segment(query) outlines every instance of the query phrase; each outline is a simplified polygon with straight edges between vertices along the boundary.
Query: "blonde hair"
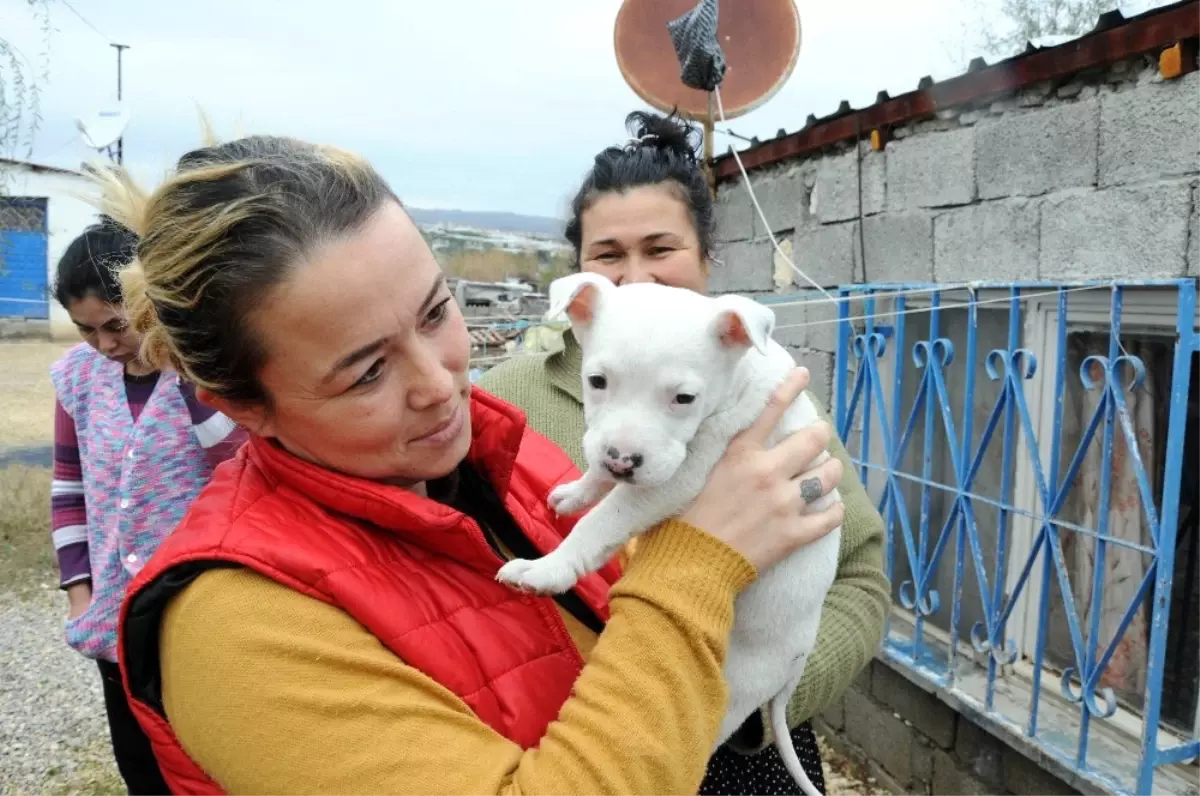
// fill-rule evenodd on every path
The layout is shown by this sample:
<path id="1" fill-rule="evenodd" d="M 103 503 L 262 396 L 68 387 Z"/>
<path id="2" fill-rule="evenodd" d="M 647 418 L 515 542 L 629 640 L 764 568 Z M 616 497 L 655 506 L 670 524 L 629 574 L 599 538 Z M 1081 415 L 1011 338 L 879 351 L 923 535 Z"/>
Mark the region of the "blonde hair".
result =
<path id="1" fill-rule="evenodd" d="M 386 201 L 399 202 L 378 173 L 364 159 L 342 150 L 288 138 L 256 136 L 195 150 L 181 157 L 176 171 L 149 195 L 121 168 L 91 168 L 88 175 L 100 189 L 99 209 L 140 236 L 137 258 L 120 272 L 126 310 L 133 328 L 143 335 L 141 356 L 148 365 L 175 368 L 189 381 L 233 401 L 256 402 L 268 399 L 257 378 L 265 353 L 249 319 L 252 312 L 314 246 L 360 228 Z"/>

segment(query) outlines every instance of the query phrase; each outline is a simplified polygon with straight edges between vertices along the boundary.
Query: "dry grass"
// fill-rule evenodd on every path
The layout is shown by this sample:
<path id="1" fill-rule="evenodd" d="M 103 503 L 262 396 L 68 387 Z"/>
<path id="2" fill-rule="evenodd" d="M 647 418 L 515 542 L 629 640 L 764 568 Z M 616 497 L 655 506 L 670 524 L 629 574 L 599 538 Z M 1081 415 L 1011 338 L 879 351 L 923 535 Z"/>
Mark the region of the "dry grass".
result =
<path id="1" fill-rule="evenodd" d="M 13 465 L 0 469 L 0 582 L 18 589 L 33 587 L 53 573 L 55 563 L 50 534 L 50 498 L 51 474 L 49 469 Z"/>
<path id="2" fill-rule="evenodd" d="M 49 368 L 74 342 L 61 342 L 13 341 L 0 344 L 0 448 L 51 442 L 53 426 L 54 392 L 49 376 Z"/>

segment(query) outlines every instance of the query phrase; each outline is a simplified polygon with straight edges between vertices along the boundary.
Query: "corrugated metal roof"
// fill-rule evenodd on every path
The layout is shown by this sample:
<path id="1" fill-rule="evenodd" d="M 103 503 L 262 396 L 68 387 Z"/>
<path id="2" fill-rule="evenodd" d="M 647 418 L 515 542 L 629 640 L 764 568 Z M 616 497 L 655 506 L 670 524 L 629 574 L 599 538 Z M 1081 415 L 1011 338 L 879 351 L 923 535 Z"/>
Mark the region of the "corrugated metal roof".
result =
<path id="1" fill-rule="evenodd" d="M 1197 41 L 1200 37 L 1200 0 L 1186 0 L 1127 18 L 1118 9 L 1101 15 L 1091 32 L 1056 46 L 1039 48 L 1030 43 L 1023 54 L 990 65 L 982 58 L 973 59 L 966 73 L 937 83 L 929 76 L 920 79 L 916 90 L 893 98 L 886 91 L 878 93 L 875 104 L 856 111 L 844 99 L 834 113 L 820 119 L 810 114 L 803 128 L 790 134 L 782 130 L 773 140 L 755 143 L 738 153 L 748 170 L 803 156 L 840 142 L 868 136 L 872 130 L 883 130 L 934 116 L 938 111 L 957 106 L 988 101 L 1045 81 L 1061 80 L 1090 69 L 1101 68 L 1124 59 L 1157 52 L 1180 43 L 1185 44 L 1184 72 L 1196 70 Z M 718 180 L 739 176 L 739 171 L 730 153 L 714 158 L 714 170 Z"/>

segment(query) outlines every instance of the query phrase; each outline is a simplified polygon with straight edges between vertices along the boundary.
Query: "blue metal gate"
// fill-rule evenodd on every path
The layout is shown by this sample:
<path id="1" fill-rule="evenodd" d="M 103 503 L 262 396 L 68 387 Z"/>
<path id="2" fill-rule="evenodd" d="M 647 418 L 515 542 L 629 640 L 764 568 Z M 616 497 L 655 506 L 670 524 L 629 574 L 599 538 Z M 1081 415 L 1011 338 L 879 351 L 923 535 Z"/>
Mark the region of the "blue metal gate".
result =
<path id="1" fill-rule="evenodd" d="M 47 201 L 43 198 L 0 197 L 0 317 L 47 319 L 49 314 L 47 227 Z"/>
<path id="2" fill-rule="evenodd" d="M 1179 633 L 1171 608 L 1181 490 L 1187 491 L 1184 440 L 1192 363 L 1200 348 L 1195 280 L 1156 282 L 975 284 L 967 286 L 888 284 L 858 285 L 841 289 L 832 413 L 863 478 L 878 487 L 879 509 L 887 522 L 887 569 L 898 587 L 896 600 L 912 614 L 911 627 L 892 624 L 882 650 L 888 659 L 927 680 L 963 710 L 1025 738 L 1050 758 L 1114 792 L 1152 794 L 1156 772 L 1200 755 L 1200 740 L 1185 728 L 1171 739 L 1160 736 L 1169 635 Z M 1123 306 L 1128 292 L 1153 288 L 1173 297 L 1162 323 L 1169 343 L 1154 375 L 1163 386 L 1164 453 L 1156 463 L 1140 459 L 1127 404 L 1149 378 L 1147 365 L 1122 343 Z M 1096 727 L 1117 713 L 1117 698 L 1104 675 L 1135 614 L 1147 618 L 1145 689 L 1137 709 L 1142 718 L 1140 758 L 1125 763 L 1088 750 Z M 998 676 L 1019 657 L 1008 621 L 1035 576 L 1043 586 L 1027 598 L 1036 601 L 1036 642 L 1024 655 L 1033 668 L 1031 704 L 1016 706 L 998 699 Z M 1101 347 L 1077 363 L 1068 363 L 1068 299 L 1087 290 L 1110 298 Z M 1103 638 L 1096 608 L 1115 582 L 1105 574 L 1105 560 L 1126 547 L 1140 553 L 1145 567 L 1116 631 Z M 1136 479 L 1135 506 L 1147 529 L 1147 539 L 1137 545 L 1115 535 L 1109 524 L 1115 450 L 1119 441 Z M 1023 341 L 1024 302 L 1038 296 L 1057 306 L 1049 328 L 1051 360 L 1041 363 Z M 1088 455 L 1099 461 L 1099 493 L 1090 523 L 1068 522 L 1064 505 Z M 1071 536 L 1093 540 L 1095 564 L 1088 584 L 1074 590 L 1062 547 Z M 1053 670 L 1047 645 L 1052 589 L 1064 607 L 1066 662 Z M 1076 418 L 1065 418 L 1064 394 L 1071 379 L 1081 380 L 1078 390 L 1096 395 L 1095 409 Z M 1050 727 L 1041 674 L 1057 672 L 1063 720 Z M 1053 430 L 1047 436 L 1030 408 L 1029 394 L 1044 379 Z M 1010 561 L 1011 524 L 1020 517 L 1032 527 L 1029 548 Z M 1022 469 L 1033 481 L 1034 510 L 1015 501 L 1014 480 Z M 948 379 L 956 352 L 950 329 L 951 311 L 966 315 L 960 325 L 958 382 Z M 937 617 L 944 617 L 949 640 L 941 646 L 927 635 Z M 966 692 L 961 679 L 977 670 L 982 693 Z M 993 342 L 983 337 L 983 314 L 993 303 L 1000 315 L 986 325 Z M 987 474 L 999 495 L 984 494 L 978 482 Z M 1078 442 L 1063 435 L 1067 419 L 1079 427 Z M 997 530 L 984 540 L 983 512 Z M 956 290 L 966 301 L 944 303 Z M 905 323 L 912 312 L 923 315 L 921 322 Z M 982 664 L 963 660 L 973 650 Z M 988 288 L 999 298 L 978 298 Z M 914 294 L 927 306 L 912 308 Z M 1019 440 L 1028 452 L 1019 460 Z M 950 594 L 938 593 L 943 579 Z"/>

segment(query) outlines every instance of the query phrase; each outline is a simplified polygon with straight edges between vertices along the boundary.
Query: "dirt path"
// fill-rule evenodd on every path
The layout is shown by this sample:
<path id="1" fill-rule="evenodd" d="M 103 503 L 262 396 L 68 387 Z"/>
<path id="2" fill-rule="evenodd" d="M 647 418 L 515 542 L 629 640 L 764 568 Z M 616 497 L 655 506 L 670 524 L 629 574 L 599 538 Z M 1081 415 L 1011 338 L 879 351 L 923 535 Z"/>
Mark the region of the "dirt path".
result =
<path id="1" fill-rule="evenodd" d="M 54 394 L 49 375 L 50 365 L 72 346 L 73 342 L 36 342 L 14 341 L 0 343 L 0 455 L 7 449 L 46 446 L 52 441 Z"/>

